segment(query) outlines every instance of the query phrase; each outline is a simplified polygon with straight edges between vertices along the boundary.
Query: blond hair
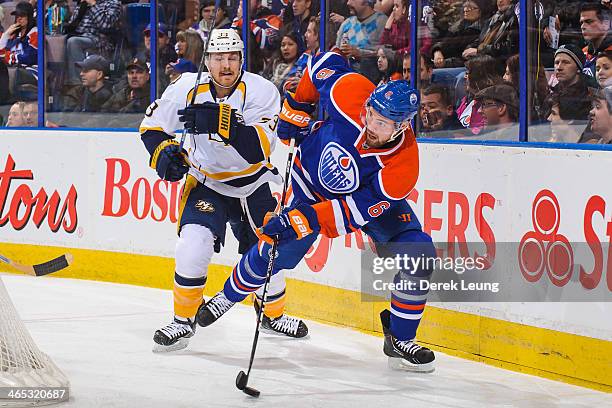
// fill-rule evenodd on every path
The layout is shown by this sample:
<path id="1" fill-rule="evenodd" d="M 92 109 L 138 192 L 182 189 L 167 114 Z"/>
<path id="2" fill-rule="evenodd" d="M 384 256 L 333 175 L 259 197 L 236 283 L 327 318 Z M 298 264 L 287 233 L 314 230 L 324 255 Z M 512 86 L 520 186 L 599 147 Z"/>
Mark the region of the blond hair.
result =
<path id="1" fill-rule="evenodd" d="M 183 31 L 179 31 L 176 36 L 176 40 L 186 42 L 187 46 L 183 56 L 178 56 L 186 59 L 190 61 L 197 67 L 198 67 L 201 61 L 204 46 L 203 41 L 199 33 L 192 29 L 188 29 Z"/>

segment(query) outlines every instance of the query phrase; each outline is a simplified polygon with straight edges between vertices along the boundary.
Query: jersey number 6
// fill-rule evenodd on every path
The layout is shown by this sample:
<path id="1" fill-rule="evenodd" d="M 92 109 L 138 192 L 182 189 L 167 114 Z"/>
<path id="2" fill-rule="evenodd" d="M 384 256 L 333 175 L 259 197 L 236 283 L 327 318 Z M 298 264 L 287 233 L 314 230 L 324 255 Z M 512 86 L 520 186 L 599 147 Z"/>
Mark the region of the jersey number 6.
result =
<path id="1" fill-rule="evenodd" d="M 386 209 L 390 208 L 390 203 L 387 201 L 382 201 L 378 203 L 369 207 L 368 210 L 368 214 L 372 217 L 377 217 L 381 215 Z"/>

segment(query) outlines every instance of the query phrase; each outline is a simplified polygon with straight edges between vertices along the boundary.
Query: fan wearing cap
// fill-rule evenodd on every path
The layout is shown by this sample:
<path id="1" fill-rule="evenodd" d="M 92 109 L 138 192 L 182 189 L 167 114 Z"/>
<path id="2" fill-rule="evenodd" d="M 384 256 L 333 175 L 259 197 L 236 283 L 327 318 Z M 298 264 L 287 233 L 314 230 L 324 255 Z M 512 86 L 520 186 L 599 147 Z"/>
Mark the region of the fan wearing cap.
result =
<path id="1" fill-rule="evenodd" d="M 475 95 L 475 99 L 481 103 L 479 109 L 485 120 L 484 132 L 488 132 L 505 129 L 509 128 L 518 121 L 518 96 L 516 91 L 512 86 L 505 84 L 501 84 L 488 87 L 482 90 Z M 515 130 L 507 136 L 516 135 Z"/>
<path id="2" fill-rule="evenodd" d="M 16 5 L 15 10 L 11 13 L 15 18 L 15 23 L 8 27 L 0 38 L 0 55 L 4 51 L 6 65 L 18 65 L 37 66 L 38 39 L 36 23 L 34 16 L 34 8 L 28 1 L 22 1 Z"/>
<path id="3" fill-rule="evenodd" d="M 177 60 L 178 57 L 171 42 L 168 27 L 162 23 L 158 23 L 158 35 L 157 39 L 158 45 L 157 58 L 159 67 L 165 67 L 170 63 Z M 143 43 L 144 47 L 136 54 L 136 58 L 144 61 L 150 64 L 151 38 L 151 24 L 148 24 L 143 31 Z M 172 81 L 168 76 L 161 72 L 163 70 L 158 70 L 158 89 L 164 89 Z"/>
<path id="4" fill-rule="evenodd" d="M 85 59 L 87 51 L 92 49 L 97 50 L 102 56 L 109 58 L 113 55 L 115 48 L 111 33 L 120 32 L 121 28 L 120 18 L 122 13 L 121 0 L 81 0 L 74 9 L 69 21 L 65 27 L 68 38 L 66 42 L 67 74 L 66 84 L 69 86 L 78 85 L 80 81 L 79 74 L 74 63 Z"/>
<path id="5" fill-rule="evenodd" d="M 593 132 L 587 122 L 590 105 L 591 89 L 597 88 L 598 84 L 595 78 L 584 73 L 586 57 L 580 48 L 570 43 L 559 47 L 555 53 L 554 64 L 555 68 L 554 79 L 558 80 L 557 84 L 551 88 L 551 94 L 544 102 L 545 115 L 551 126 L 551 142 L 584 142 L 599 138 Z"/>
<path id="6" fill-rule="evenodd" d="M 178 58 L 175 62 L 171 62 L 167 64 L 165 72 L 169 77 L 171 82 L 177 79 L 184 73 L 189 72 L 194 73 L 198 71 L 198 67 L 194 63 L 188 59 L 184 58 Z"/>
<path id="7" fill-rule="evenodd" d="M 102 107 L 113 95 L 112 87 L 106 80 L 109 70 L 109 64 L 107 60 L 101 56 L 97 55 L 90 55 L 84 61 L 75 63 L 80 72 L 82 85 L 71 89 L 67 93 L 64 98 L 64 108 L 66 111 L 83 112 L 98 112 L 102 111 Z"/>
<path id="8" fill-rule="evenodd" d="M 219 252 L 224 244 L 228 222 L 238 242 L 238 250 L 241 254 L 257 241 L 256 228 L 261 227 L 265 214 L 277 207 L 268 183 L 280 183 L 281 177 L 269 160 L 276 143 L 276 133 L 281 102 L 279 93 L 274 84 L 258 75 L 242 70 L 244 45 L 238 33 L 232 29 L 213 29 L 204 62 L 209 71 L 203 73 L 196 87 L 197 73 L 182 73 L 147 110 L 140 128 L 142 141 L 150 155 L 149 164 L 162 179 L 172 182 L 180 181 L 188 172 L 183 195 L 175 256 L 176 262 L 174 273 L 174 317 L 170 323 L 154 333 L 154 351 L 165 352 L 187 347 L 189 339 L 195 333 L 195 317 L 198 307 L 202 302 L 208 267 L 214 252 Z M 309 331 L 302 320 L 284 315 L 285 293 L 285 280 L 281 274 L 271 279 L 263 321 L 263 328 L 274 333 L 297 338 L 304 337 Z M 184 128 L 189 132 L 190 153 L 181 149 L 174 135 Z M 191 105 L 191 97 L 196 92 L 195 104 Z M 180 62 L 174 67 L 180 69 Z"/>
<path id="9" fill-rule="evenodd" d="M 148 64 L 144 61 L 136 58 L 127 66 L 127 84 L 112 96 L 102 107 L 103 112 L 137 113 L 141 113 L 145 111 L 150 102 L 150 86 L 149 81 L 150 77 Z"/>

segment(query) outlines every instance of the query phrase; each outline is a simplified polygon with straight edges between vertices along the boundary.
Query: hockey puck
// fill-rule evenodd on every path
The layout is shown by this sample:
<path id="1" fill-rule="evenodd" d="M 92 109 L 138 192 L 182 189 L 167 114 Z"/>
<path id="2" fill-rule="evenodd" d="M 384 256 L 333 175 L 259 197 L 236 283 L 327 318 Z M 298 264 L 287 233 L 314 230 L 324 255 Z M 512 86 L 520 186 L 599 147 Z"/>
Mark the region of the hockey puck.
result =
<path id="1" fill-rule="evenodd" d="M 260 391 L 250 387 L 245 387 L 242 391 L 246 394 L 252 397 L 257 398 L 260 396 Z"/>

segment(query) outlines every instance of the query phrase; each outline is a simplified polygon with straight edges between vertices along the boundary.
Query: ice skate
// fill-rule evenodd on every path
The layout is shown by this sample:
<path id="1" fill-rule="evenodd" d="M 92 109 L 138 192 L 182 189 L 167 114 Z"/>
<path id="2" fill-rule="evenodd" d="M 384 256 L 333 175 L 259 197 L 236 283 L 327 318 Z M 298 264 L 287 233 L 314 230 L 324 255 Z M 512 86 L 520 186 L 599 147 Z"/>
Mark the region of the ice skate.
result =
<path id="1" fill-rule="evenodd" d="M 435 370 L 434 363 L 435 357 L 433 352 L 429 349 L 414 342 L 413 340 L 401 341 L 395 338 L 391 333 L 389 328 L 390 314 L 390 310 L 385 310 L 380 313 L 384 336 L 384 346 L 383 351 L 388 357 L 388 366 L 393 369 L 417 372 L 431 372 Z"/>
<path id="2" fill-rule="evenodd" d="M 153 339 L 155 343 L 153 348 L 153 352 L 169 352 L 179 350 L 186 348 L 189 342 L 189 338 L 195 334 L 195 323 L 189 319 L 186 321 L 180 320 L 175 317 L 171 323 L 155 332 Z"/>
<path id="3" fill-rule="evenodd" d="M 222 291 L 221 291 L 207 302 L 202 304 L 198 310 L 196 317 L 196 320 L 199 325 L 205 327 L 213 323 L 229 310 L 235 303 L 227 299 Z"/>
<path id="4" fill-rule="evenodd" d="M 265 312 L 262 317 L 261 327 L 261 331 L 265 333 L 270 334 L 295 338 L 305 338 L 308 334 L 308 328 L 302 320 L 294 317 L 288 316 L 284 314 L 278 317 L 273 319 L 265 315 Z M 259 306 L 259 302 L 255 300 L 254 305 L 256 312 L 258 312 Z"/>

